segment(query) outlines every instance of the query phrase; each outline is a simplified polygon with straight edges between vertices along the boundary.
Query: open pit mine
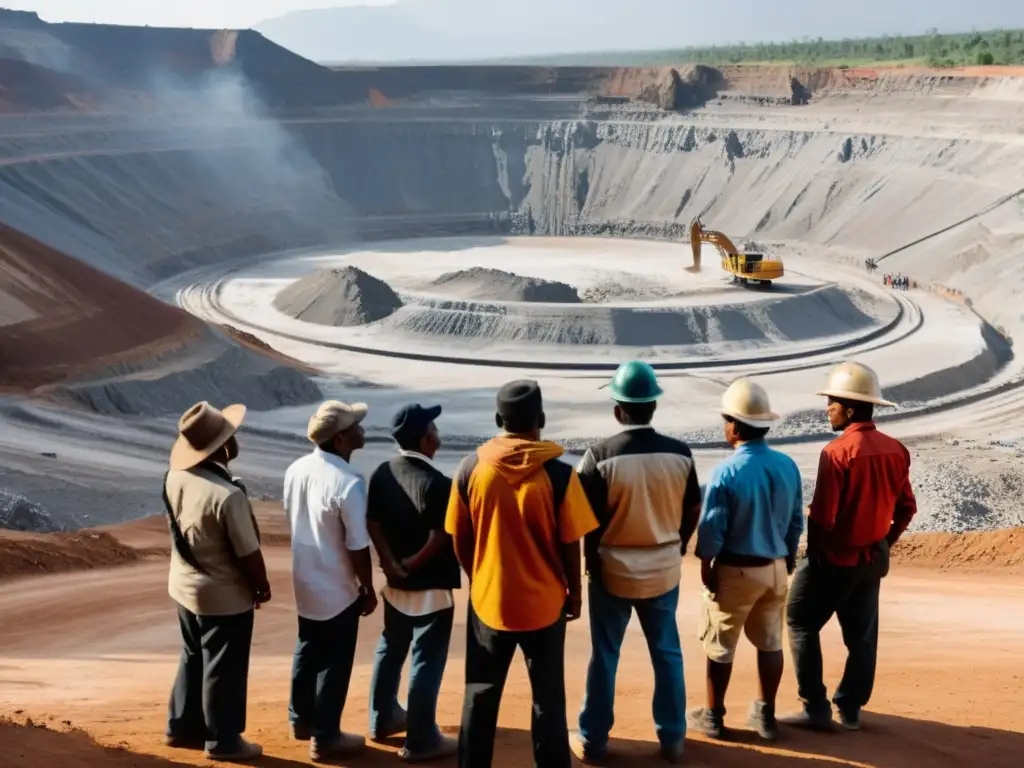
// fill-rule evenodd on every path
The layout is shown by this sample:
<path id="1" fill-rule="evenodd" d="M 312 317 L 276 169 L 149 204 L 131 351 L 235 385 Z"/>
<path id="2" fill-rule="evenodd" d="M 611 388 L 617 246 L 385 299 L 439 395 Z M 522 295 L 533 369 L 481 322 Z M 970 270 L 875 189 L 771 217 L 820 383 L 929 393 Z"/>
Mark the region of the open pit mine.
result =
<path id="1" fill-rule="evenodd" d="M 285 766 L 305 753 L 287 740 L 284 698 L 292 633 L 286 528 L 278 502 L 284 468 L 306 450 L 305 423 L 322 398 L 369 403 L 368 446 L 355 460 L 363 472 L 392 455 L 389 420 L 404 403 L 441 404 L 444 448 L 436 461 L 446 471 L 493 433 L 494 391 L 508 379 L 535 378 L 544 390 L 547 431 L 571 456 L 616 430 L 606 384 L 620 362 L 641 358 L 656 367 L 664 390 L 656 426 L 691 443 L 702 479 L 726 454 L 718 402 L 731 380 L 748 375 L 765 387 L 783 418 L 772 439 L 799 463 L 809 499 L 821 446 L 832 437 L 818 392 L 831 368 L 844 359 L 869 364 L 898 408 L 880 410 L 878 425 L 910 446 L 920 509 L 885 590 L 877 715 L 859 742 L 822 737 L 763 751 L 695 744 L 694 765 L 1017 766 L 1024 743 L 1015 714 L 1024 706 L 1021 662 L 1008 638 L 1023 636 L 1024 359 L 1016 351 L 1024 326 L 1024 76 L 1007 70 L 818 69 L 760 66 L 651 68 L 457 66 L 330 69 L 300 58 L 253 32 L 49 24 L 32 14 L 0 10 L 0 529 L 0 598 L 0 766 L 125 765 L 104 744 L 139 753 L 137 766 L 184 765 L 158 745 L 178 631 L 165 593 L 167 541 L 159 490 L 178 416 L 195 401 L 249 406 L 238 467 L 265 521 L 276 600 L 258 617 L 250 692 L 250 729 Z M 785 265 L 771 285 L 737 281 L 714 242 L 691 248 L 690 225 L 698 216 L 707 229 L 727 233 L 740 252 Z M 697 574 L 688 557 L 679 617 L 691 688 L 703 688 L 701 650 L 696 640 Z M 500 766 L 527 765 L 529 712 L 521 700 L 499 738 Z M 621 751 L 643 766 L 650 753 L 644 707 L 620 712 Z M 364 624 L 348 719 L 364 718 L 376 617 Z M 459 725 L 462 665 L 450 663 L 438 714 L 447 731 Z M 583 652 L 568 660 L 571 721 L 587 663 Z M 650 682 L 644 673 L 620 676 L 620 696 L 648 696 Z M 839 636 L 826 634 L 829 675 L 841 659 Z M 622 661 L 647 653 L 631 632 Z M 734 693 L 754 685 L 751 656 Z M 515 672 L 508 690 L 525 695 L 526 678 Z M 931 577 L 939 567 L 965 570 L 945 581 Z M 569 642 L 587 645 L 586 628 L 572 627 Z M 893 290 L 888 276 L 906 278 L 907 290 Z M 925 638 L 954 632 L 939 648 Z M 50 730 L 18 728 L 28 718 Z"/>

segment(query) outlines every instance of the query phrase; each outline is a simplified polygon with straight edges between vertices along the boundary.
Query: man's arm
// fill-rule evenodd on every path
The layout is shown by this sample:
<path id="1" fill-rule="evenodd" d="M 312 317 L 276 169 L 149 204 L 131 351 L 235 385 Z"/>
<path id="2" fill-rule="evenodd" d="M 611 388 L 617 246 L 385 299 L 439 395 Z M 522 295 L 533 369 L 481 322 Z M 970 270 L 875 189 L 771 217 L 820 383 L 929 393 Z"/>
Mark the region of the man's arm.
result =
<path id="1" fill-rule="evenodd" d="M 731 505 L 728 487 L 719 468 L 713 472 L 706 489 L 702 512 L 698 523 L 696 553 L 701 560 L 701 580 L 706 589 L 714 595 L 717 591 L 717 571 L 715 567 L 716 559 L 724 547 L 728 532 Z"/>
<path id="2" fill-rule="evenodd" d="M 339 500 L 340 516 L 345 532 L 345 545 L 349 552 L 355 573 L 364 594 L 362 616 L 368 616 L 377 608 L 377 599 L 373 584 L 370 539 L 367 523 L 367 497 L 365 483 L 360 477 L 348 487 L 343 498 Z"/>
<path id="3" fill-rule="evenodd" d="M 835 526 L 839 510 L 839 501 L 845 489 L 846 477 L 845 471 L 827 449 L 823 449 L 820 455 L 814 494 L 811 502 L 807 524 L 807 552 L 810 559 L 815 560 L 823 553 L 828 534 Z"/>
<path id="4" fill-rule="evenodd" d="M 683 510 L 680 530 L 681 548 L 681 553 L 685 555 L 688 549 L 689 543 L 695 532 L 700 521 L 702 507 L 701 490 L 695 464 L 691 455 L 690 460 L 691 464 L 683 500 Z"/>
<path id="5" fill-rule="evenodd" d="M 566 491 L 561 510 L 556 510 L 559 529 L 560 552 L 567 584 L 567 619 L 571 621 L 579 618 L 582 608 L 582 566 L 580 546 L 580 540 L 600 526 L 582 486 L 578 473 L 570 471 Z"/>
<path id="6" fill-rule="evenodd" d="M 465 459 L 460 465 L 452 484 L 445 519 L 445 530 L 452 538 L 456 556 L 467 576 L 472 580 L 475 554 L 475 541 L 470 511 L 468 507 L 468 498 L 464 498 L 463 494 L 468 488 L 472 466 L 469 459 Z"/>
<path id="7" fill-rule="evenodd" d="M 452 482 L 447 478 L 439 475 L 433 479 L 426 492 L 424 517 L 431 530 L 423 547 L 415 554 L 403 560 L 402 567 L 409 572 L 417 570 L 449 550 L 452 546 L 451 538 L 444 530 L 447 508 L 451 493 Z"/>
<path id="8" fill-rule="evenodd" d="M 795 475 L 796 489 L 790 513 L 790 523 L 786 534 L 787 554 L 786 561 L 788 570 L 791 574 L 795 569 L 797 554 L 804 527 L 804 518 L 802 476 L 794 461 L 793 470 Z"/>
<path id="9" fill-rule="evenodd" d="M 598 552 L 605 527 L 610 520 L 611 512 L 608 507 L 608 491 L 607 482 L 600 472 L 593 450 L 588 448 L 576 468 L 579 480 L 594 515 L 599 523 L 599 527 L 585 536 L 584 547 L 586 567 L 592 578 L 600 579 Z"/>
<path id="10" fill-rule="evenodd" d="M 222 509 L 222 519 L 231 546 L 236 556 L 238 566 L 254 594 L 254 603 L 258 605 L 271 601 L 271 592 L 265 563 L 253 522 L 250 503 L 243 493 L 235 492 L 228 497 Z"/>
<path id="11" fill-rule="evenodd" d="M 379 559 L 381 568 L 384 573 L 389 586 L 400 588 L 402 581 L 408 576 L 396 561 L 384 532 L 384 521 L 386 514 L 386 497 L 381 486 L 382 480 L 381 476 L 382 468 L 378 468 L 370 478 L 367 499 L 367 506 L 366 520 L 368 534 Z"/>
<path id="12" fill-rule="evenodd" d="M 901 489 L 897 499 L 892 524 L 887 539 L 890 546 L 895 545 L 909 526 L 917 512 L 917 504 L 909 475 L 910 465 L 910 455 L 907 451 L 906 460 L 906 471 L 904 475 Z"/>

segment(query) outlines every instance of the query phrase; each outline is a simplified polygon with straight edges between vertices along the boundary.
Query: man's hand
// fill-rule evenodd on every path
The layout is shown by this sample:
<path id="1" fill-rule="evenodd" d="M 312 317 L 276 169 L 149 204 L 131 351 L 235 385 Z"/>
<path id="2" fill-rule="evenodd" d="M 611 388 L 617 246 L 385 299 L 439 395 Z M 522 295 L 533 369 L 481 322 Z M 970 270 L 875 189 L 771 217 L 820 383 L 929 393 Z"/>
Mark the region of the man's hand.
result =
<path id="1" fill-rule="evenodd" d="M 268 583 L 263 586 L 255 590 L 254 602 L 254 606 L 257 610 L 262 605 L 270 602 L 272 597 L 271 589 L 269 583 Z"/>
<path id="2" fill-rule="evenodd" d="M 402 558 L 398 564 L 400 568 L 406 577 L 415 570 L 412 566 L 415 557 L 407 557 L 406 558 Z"/>
<path id="3" fill-rule="evenodd" d="M 402 565 L 392 560 L 382 558 L 381 566 L 389 586 L 397 587 L 408 577 L 408 573 Z"/>
<path id="4" fill-rule="evenodd" d="M 374 590 L 370 589 L 363 594 L 362 599 L 362 607 L 360 612 L 361 616 L 366 617 L 371 615 L 376 609 L 378 605 L 378 599 Z"/>
<path id="5" fill-rule="evenodd" d="M 718 585 L 718 576 L 717 571 L 713 564 L 713 560 L 703 559 L 701 566 L 701 579 L 704 586 L 712 595 L 716 594 Z"/>
<path id="6" fill-rule="evenodd" d="M 791 576 L 794 572 L 796 567 L 797 558 L 795 554 L 791 554 L 786 556 L 786 564 L 787 574 Z"/>
<path id="7" fill-rule="evenodd" d="M 566 620 L 570 622 L 580 619 L 582 610 L 582 596 L 578 593 L 570 593 L 567 598 L 565 608 Z"/>

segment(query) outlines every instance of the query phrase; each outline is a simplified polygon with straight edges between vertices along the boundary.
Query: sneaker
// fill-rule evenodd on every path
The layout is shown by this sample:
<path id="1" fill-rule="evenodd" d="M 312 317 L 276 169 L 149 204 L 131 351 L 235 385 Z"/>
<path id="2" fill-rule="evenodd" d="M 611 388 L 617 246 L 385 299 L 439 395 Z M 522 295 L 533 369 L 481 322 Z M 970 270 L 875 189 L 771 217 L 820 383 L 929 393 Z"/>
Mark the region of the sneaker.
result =
<path id="1" fill-rule="evenodd" d="M 407 728 L 407 711 L 399 709 L 397 716 L 390 722 L 371 731 L 370 736 L 371 741 L 380 742 L 406 732 Z"/>
<path id="2" fill-rule="evenodd" d="M 778 721 L 785 725 L 812 730 L 826 732 L 830 732 L 834 730 L 834 725 L 832 717 L 831 707 L 826 711 L 824 710 L 820 713 L 812 713 L 805 708 L 798 712 L 785 716 Z"/>
<path id="3" fill-rule="evenodd" d="M 313 762 L 317 762 L 351 756 L 365 749 L 365 737 L 352 734 L 342 733 L 336 738 L 327 742 L 313 738 L 310 743 L 309 752 L 310 758 Z"/>
<path id="4" fill-rule="evenodd" d="M 223 762 L 242 762 L 256 759 L 262 756 L 263 750 L 260 745 L 248 742 L 240 738 L 235 748 L 230 750 L 223 750 L 217 749 L 213 750 L 207 749 L 204 756 L 209 760 Z"/>
<path id="5" fill-rule="evenodd" d="M 839 715 L 840 723 L 845 730 L 852 731 L 861 731 L 862 725 L 859 710 L 847 709 L 849 710 L 839 709 Z"/>
<path id="6" fill-rule="evenodd" d="M 717 713 L 707 708 L 691 709 L 687 714 L 687 723 L 688 727 L 712 739 L 721 740 L 725 738 L 724 713 Z"/>
<path id="7" fill-rule="evenodd" d="M 307 725 L 299 723 L 291 723 L 290 725 L 291 739 L 298 741 L 310 741 L 311 737 L 311 728 Z"/>
<path id="8" fill-rule="evenodd" d="M 662 744 L 660 750 L 661 757 L 668 763 L 678 765 L 683 764 L 685 740 L 681 740 L 670 744 Z"/>
<path id="9" fill-rule="evenodd" d="M 751 706 L 748 723 L 764 741 L 776 741 L 779 735 L 778 724 L 775 713 L 774 706 L 770 706 L 762 701 L 754 701 Z"/>
<path id="10" fill-rule="evenodd" d="M 604 765 L 607 755 L 607 748 L 598 748 L 588 744 L 584 739 L 579 730 L 570 731 L 570 747 L 572 752 L 575 756 L 583 765 L 596 766 Z"/>
<path id="11" fill-rule="evenodd" d="M 205 736 L 198 736 L 176 735 L 166 734 L 163 739 L 164 746 L 174 749 L 191 750 L 195 750 L 200 751 L 205 749 Z"/>
<path id="12" fill-rule="evenodd" d="M 398 754 L 399 758 L 405 762 L 414 763 L 446 758 L 456 755 L 458 751 L 458 740 L 450 736 L 442 736 L 439 741 L 435 746 L 428 749 L 414 752 L 405 747 L 400 750 Z"/>

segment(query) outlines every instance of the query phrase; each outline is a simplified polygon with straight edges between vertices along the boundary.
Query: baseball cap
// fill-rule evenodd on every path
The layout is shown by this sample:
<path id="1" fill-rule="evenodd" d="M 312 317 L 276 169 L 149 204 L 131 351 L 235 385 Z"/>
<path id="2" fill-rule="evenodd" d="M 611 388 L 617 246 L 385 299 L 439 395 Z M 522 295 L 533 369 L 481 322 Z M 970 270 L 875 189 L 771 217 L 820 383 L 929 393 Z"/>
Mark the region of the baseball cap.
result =
<path id="1" fill-rule="evenodd" d="M 425 435 L 430 424 L 436 420 L 442 412 L 442 407 L 438 405 L 426 408 L 418 404 L 410 404 L 403 407 L 397 412 L 392 421 L 392 434 L 396 439 L 400 437 L 407 437 L 413 440 L 420 439 Z"/>
<path id="2" fill-rule="evenodd" d="M 362 422 L 368 411 L 368 406 L 363 403 L 347 404 L 334 400 L 323 403 L 311 418 L 308 424 L 307 435 L 308 439 L 317 445 L 322 445 L 332 439 L 338 434 Z"/>

